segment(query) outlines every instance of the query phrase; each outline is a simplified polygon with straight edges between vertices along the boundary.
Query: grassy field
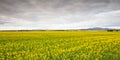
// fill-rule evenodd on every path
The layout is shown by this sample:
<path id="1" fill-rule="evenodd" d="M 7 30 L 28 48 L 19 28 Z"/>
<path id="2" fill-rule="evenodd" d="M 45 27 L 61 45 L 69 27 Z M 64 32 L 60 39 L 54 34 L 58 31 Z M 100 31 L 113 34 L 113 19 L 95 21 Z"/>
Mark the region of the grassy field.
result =
<path id="1" fill-rule="evenodd" d="M 33 32 L 0 32 L 0 60 L 120 60 L 120 32 L 115 32 L 97 31 L 35 31 Z"/>

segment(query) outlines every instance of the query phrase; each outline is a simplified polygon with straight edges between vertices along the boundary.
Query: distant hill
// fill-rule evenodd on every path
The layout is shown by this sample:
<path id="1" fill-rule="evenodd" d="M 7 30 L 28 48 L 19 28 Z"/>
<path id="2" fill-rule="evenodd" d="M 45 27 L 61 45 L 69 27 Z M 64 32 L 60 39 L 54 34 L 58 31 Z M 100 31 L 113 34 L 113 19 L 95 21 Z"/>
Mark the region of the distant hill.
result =
<path id="1" fill-rule="evenodd" d="M 86 30 L 110 30 L 110 28 L 106 28 L 96 27 L 92 27 L 94 28 L 89 28 Z"/>
<path id="2" fill-rule="evenodd" d="M 94 28 L 82 29 L 83 30 L 120 30 L 120 29 L 108 28 L 96 27 L 92 27 Z"/>
<path id="3" fill-rule="evenodd" d="M 37 29 L 25 30 L 0 30 L 0 31 L 4 31 L 7 32 L 5 31 L 15 32 L 28 31 L 74 31 L 78 30 L 76 31 L 81 30 L 119 30 L 120 32 L 120 29 L 108 28 L 97 27 L 93 27 L 93 28 L 80 29 L 70 29 L 66 30 L 68 29 L 63 30 L 65 29 L 61 30 L 63 29 L 59 30 L 47 30 L 49 29 L 45 30 Z"/>

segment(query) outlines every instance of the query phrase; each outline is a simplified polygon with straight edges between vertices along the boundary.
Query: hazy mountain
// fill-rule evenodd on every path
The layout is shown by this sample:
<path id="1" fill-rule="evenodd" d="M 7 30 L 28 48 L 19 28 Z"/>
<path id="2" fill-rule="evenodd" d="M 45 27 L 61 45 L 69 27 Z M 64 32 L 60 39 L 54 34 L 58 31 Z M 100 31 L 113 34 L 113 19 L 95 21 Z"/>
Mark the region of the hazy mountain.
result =
<path id="1" fill-rule="evenodd" d="M 109 30 L 111 28 L 107 28 L 97 27 L 92 27 L 94 28 L 89 28 L 86 30 Z"/>

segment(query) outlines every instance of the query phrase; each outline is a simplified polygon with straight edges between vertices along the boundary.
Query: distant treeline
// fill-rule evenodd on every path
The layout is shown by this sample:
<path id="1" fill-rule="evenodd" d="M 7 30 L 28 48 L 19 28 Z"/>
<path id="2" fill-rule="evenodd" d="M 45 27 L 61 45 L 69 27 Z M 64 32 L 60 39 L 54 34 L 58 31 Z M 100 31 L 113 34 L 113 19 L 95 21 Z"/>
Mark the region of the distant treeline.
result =
<path id="1" fill-rule="evenodd" d="M 36 31 L 100 31 L 102 30 L 93 30 L 83 29 L 85 30 L 81 29 L 79 30 L 0 30 L 2 32 L 23 32 Z M 118 29 L 119 30 L 115 29 L 107 29 L 109 30 L 104 30 L 102 31 L 112 32 L 119 32 L 120 30 Z"/>
<path id="2" fill-rule="evenodd" d="M 44 30 L 0 30 L 0 31 L 5 32 L 21 32 L 32 31 L 46 31 Z"/>
<path id="3" fill-rule="evenodd" d="M 0 30 L 0 31 L 7 32 L 5 31 L 12 32 L 19 32 L 32 31 L 81 31 L 81 29 L 79 30 L 72 29 L 70 30 Z"/>
<path id="4" fill-rule="evenodd" d="M 106 31 L 110 32 L 119 32 L 120 30 L 112 29 Z"/>

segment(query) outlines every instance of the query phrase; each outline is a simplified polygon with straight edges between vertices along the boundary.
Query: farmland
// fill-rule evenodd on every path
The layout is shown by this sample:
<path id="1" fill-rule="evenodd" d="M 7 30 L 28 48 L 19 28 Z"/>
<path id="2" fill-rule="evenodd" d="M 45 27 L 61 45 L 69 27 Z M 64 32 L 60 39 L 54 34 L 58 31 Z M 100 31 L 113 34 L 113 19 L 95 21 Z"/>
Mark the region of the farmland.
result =
<path id="1" fill-rule="evenodd" d="M 97 31 L 31 31 L 29 32 L 0 32 L 0 60 L 120 60 L 120 32 L 115 32 Z"/>

